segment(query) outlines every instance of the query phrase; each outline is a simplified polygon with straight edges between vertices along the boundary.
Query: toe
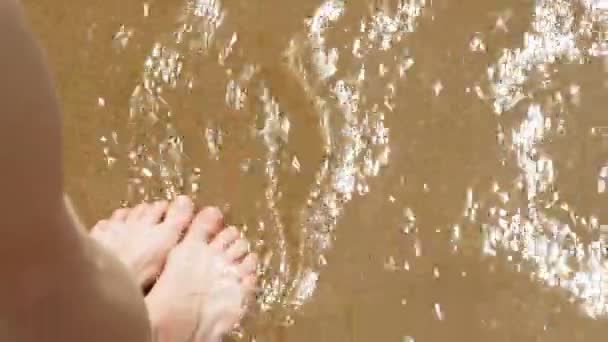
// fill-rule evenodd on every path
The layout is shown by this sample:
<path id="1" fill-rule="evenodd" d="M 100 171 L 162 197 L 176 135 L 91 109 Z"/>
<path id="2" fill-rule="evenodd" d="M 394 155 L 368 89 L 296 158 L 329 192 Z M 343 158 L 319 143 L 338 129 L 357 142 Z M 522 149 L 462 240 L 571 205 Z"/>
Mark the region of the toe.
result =
<path id="1" fill-rule="evenodd" d="M 223 216 L 220 210 L 214 207 L 207 207 L 200 211 L 196 216 L 188 232 L 188 238 L 199 241 L 209 242 L 212 236 L 216 235 L 223 227 Z"/>
<path id="2" fill-rule="evenodd" d="M 90 234 L 94 237 L 103 232 L 107 230 L 109 226 L 109 222 L 106 220 L 101 220 L 91 229 Z"/>
<path id="3" fill-rule="evenodd" d="M 249 252 L 249 244 L 247 240 L 243 239 L 239 239 L 235 242 L 227 249 L 226 254 L 227 257 L 230 262 L 233 262 L 242 258 Z"/>
<path id="4" fill-rule="evenodd" d="M 189 197 L 180 195 L 175 198 L 168 207 L 164 222 L 169 225 L 183 229 L 192 220 L 194 205 L 192 201 Z"/>
<path id="5" fill-rule="evenodd" d="M 115 221 L 119 221 L 124 222 L 127 218 L 129 214 L 130 210 L 129 208 L 121 208 L 116 210 L 115 210 L 111 217 L 111 220 Z"/>
<path id="6" fill-rule="evenodd" d="M 215 248 L 218 250 L 223 250 L 227 248 L 233 244 L 239 237 L 239 231 L 235 227 L 231 226 L 226 228 L 222 231 L 217 234 L 210 243 L 211 247 Z"/>
<path id="7" fill-rule="evenodd" d="M 136 206 L 130 210 L 126 219 L 126 222 L 138 222 L 141 218 L 149 205 L 146 203 L 141 203 Z"/>
<path id="8" fill-rule="evenodd" d="M 253 274 L 249 274 L 251 275 L 246 276 L 242 279 L 241 283 L 246 301 L 250 301 L 254 294 L 256 290 L 257 280 L 257 276 Z"/>
<path id="9" fill-rule="evenodd" d="M 258 264 L 258 259 L 256 254 L 254 253 L 249 253 L 238 266 L 239 271 L 242 277 L 255 276 Z"/>
<path id="10" fill-rule="evenodd" d="M 148 206 L 142 215 L 141 219 L 147 224 L 155 224 L 159 223 L 166 211 L 167 211 L 168 203 L 167 201 L 158 201 Z"/>

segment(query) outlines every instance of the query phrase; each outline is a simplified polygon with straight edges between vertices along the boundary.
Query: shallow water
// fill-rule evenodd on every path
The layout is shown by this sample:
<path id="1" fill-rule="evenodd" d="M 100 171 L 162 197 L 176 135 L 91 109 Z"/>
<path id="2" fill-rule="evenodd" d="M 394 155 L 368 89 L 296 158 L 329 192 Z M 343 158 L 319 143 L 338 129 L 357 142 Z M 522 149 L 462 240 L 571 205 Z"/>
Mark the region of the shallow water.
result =
<path id="1" fill-rule="evenodd" d="M 264 257 L 262 291 L 254 311 L 234 339 L 248 341 L 601 341 L 608 333 L 608 309 L 604 239 L 608 231 L 607 196 L 608 168 L 608 117 L 602 113 L 607 89 L 603 42 L 608 21 L 594 3 L 559 0 L 507 0 L 301 1 L 222 2 L 212 0 L 48 2 L 24 1 L 54 69 L 65 112 L 67 188 L 89 225 L 123 203 L 188 192 L 202 205 L 219 205 L 228 212 L 228 222 L 240 226 Z"/>

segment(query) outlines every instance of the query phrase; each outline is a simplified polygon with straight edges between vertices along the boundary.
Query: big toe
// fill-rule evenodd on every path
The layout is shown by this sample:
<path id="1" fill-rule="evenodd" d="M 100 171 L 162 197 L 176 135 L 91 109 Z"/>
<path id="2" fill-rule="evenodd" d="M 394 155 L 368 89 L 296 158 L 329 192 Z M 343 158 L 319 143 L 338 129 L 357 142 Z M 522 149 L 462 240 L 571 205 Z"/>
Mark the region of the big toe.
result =
<path id="1" fill-rule="evenodd" d="M 185 228 L 187 224 L 191 221 L 193 215 L 194 205 L 192 201 L 189 197 L 185 196 L 177 196 L 172 202 L 169 207 L 165 216 L 164 222 L 169 225 L 174 227 L 178 227 L 180 230 Z"/>
<path id="2" fill-rule="evenodd" d="M 208 242 L 210 241 L 212 236 L 216 235 L 222 228 L 224 223 L 223 220 L 223 216 L 220 210 L 214 207 L 207 207 L 200 211 L 195 217 L 191 226 L 188 231 L 187 238 L 199 241 Z"/>

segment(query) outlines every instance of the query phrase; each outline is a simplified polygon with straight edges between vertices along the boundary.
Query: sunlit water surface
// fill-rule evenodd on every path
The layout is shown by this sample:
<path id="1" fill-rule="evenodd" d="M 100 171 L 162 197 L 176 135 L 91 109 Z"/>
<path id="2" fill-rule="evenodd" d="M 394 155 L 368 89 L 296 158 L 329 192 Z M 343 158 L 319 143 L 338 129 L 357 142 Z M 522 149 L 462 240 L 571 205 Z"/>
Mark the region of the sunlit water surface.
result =
<path id="1" fill-rule="evenodd" d="M 246 341 L 602 341 L 608 333 L 608 288 L 605 239 L 608 235 L 608 119 L 602 110 L 606 103 L 608 2 L 552 0 L 488 1 L 411 0 L 381 1 L 236 2 L 208 0 L 136 1 L 110 1 L 76 4 L 56 0 L 43 4 L 26 1 L 35 28 L 39 31 L 57 75 L 65 107 L 67 185 L 90 223 L 119 205 L 184 193 L 194 196 L 200 205 L 219 205 L 228 213 L 227 221 L 240 227 L 262 257 L 261 290 L 252 312 L 234 338 Z"/>

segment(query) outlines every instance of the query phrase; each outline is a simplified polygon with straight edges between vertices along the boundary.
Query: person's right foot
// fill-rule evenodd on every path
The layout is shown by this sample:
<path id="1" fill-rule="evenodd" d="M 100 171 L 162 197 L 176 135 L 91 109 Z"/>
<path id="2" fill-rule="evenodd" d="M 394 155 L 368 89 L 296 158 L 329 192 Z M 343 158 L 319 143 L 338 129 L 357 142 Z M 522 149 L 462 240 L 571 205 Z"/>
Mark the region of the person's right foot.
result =
<path id="1" fill-rule="evenodd" d="M 235 227 L 223 228 L 223 216 L 217 208 L 207 208 L 198 213 L 183 239 L 169 254 L 165 268 L 151 291 L 146 298 L 149 313 L 156 341 L 178 342 L 197 341 L 205 342 L 218 341 L 238 323 L 245 311 L 245 306 L 254 293 L 256 281 L 257 256 L 249 251 L 249 243 L 240 237 Z"/>

